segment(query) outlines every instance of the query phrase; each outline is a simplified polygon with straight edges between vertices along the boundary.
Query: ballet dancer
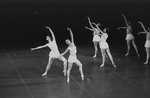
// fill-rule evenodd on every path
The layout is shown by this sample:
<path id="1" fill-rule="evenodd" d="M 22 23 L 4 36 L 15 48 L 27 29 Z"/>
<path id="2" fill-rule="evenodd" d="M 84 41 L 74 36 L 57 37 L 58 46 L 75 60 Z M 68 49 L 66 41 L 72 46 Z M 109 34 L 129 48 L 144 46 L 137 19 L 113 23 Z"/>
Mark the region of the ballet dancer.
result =
<path id="1" fill-rule="evenodd" d="M 144 47 L 145 45 L 146 54 L 147 54 L 146 58 L 146 62 L 143 64 L 148 64 L 149 59 L 150 45 L 150 28 L 149 26 L 147 31 L 146 29 L 142 22 L 139 21 L 139 22 L 141 25 L 144 31 L 145 32 L 140 32 L 137 34 L 146 34 L 146 41 Z"/>
<path id="2" fill-rule="evenodd" d="M 72 68 L 73 63 L 74 63 L 79 66 L 79 70 L 81 75 L 81 79 L 84 80 L 84 76 L 82 68 L 82 65 L 80 61 L 78 60 L 76 55 L 77 51 L 76 47 L 74 43 L 74 40 L 72 30 L 69 28 L 66 29 L 70 32 L 71 40 L 71 42 L 68 38 L 66 41 L 66 44 L 68 44 L 68 48 L 61 54 L 62 56 L 65 55 L 69 50 L 70 54 L 68 60 L 69 65 L 68 63 L 67 77 L 67 82 L 71 81 L 70 80 L 70 77 L 69 79 L 70 75 L 70 72 Z"/>
<path id="3" fill-rule="evenodd" d="M 108 43 L 106 41 L 108 37 L 107 31 L 108 33 L 108 28 L 104 28 L 103 32 L 98 26 L 97 24 L 97 28 L 100 30 L 101 34 L 101 42 L 100 40 L 99 45 L 101 50 L 102 58 L 102 63 L 100 67 L 103 67 L 105 63 L 105 58 L 106 60 L 105 56 L 106 58 L 106 52 L 108 56 L 112 63 L 113 67 L 117 68 L 116 67 L 116 65 L 114 63 L 112 55 L 111 55 Z"/>
<path id="4" fill-rule="evenodd" d="M 95 52 L 93 57 L 94 59 L 97 55 L 98 49 L 99 40 L 100 42 L 99 30 L 92 25 L 94 23 L 91 22 L 89 16 L 88 18 L 89 23 L 91 27 L 92 28 L 84 27 L 87 29 L 93 31 L 93 41 Z M 101 24 L 96 24 L 99 25 Z"/>
<path id="5" fill-rule="evenodd" d="M 54 59 L 58 59 L 62 61 L 63 61 L 64 68 L 63 72 L 65 77 L 66 75 L 67 61 L 64 57 L 60 55 L 56 41 L 55 35 L 54 34 L 50 27 L 46 26 L 46 29 L 50 29 L 49 30 L 52 36 L 52 40 L 50 37 L 51 36 L 46 36 L 46 41 L 47 39 L 48 43 L 42 46 L 37 47 L 35 48 L 31 48 L 31 50 L 41 49 L 42 48 L 49 47 L 51 50 L 49 54 L 49 59 L 48 64 L 45 71 L 42 75 L 42 76 L 46 76 L 48 71 L 50 68 Z"/>
<path id="6" fill-rule="evenodd" d="M 136 51 L 138 58 L 140 56 L 138 52 L 137 46 L 136 46 L 134 38 L 135 40 L 135 38 L 132 33 L 132 28 L 130 20 L 129 23 L 124 15 L 122 15 L 124 18 L 126 25 L 126 27 L 120 27 L 117 29 L 126 29 L 126 35 L 127 49 L 127 53 L 124 55 L 127 56 L 129 55 L 130 47 L 131 41 Z"/>

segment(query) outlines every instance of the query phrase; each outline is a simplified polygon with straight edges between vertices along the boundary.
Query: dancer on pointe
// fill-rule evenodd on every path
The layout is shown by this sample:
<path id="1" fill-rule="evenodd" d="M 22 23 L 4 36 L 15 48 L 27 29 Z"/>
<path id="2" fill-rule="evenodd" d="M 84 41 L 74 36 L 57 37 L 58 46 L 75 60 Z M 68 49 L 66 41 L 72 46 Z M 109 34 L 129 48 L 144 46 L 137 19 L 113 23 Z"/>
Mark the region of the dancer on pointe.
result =
<path id="1" fill-rule="evenodd" d="M 99 30 L 92 25 L 94 23 L 91 22 L 89 16 L 88 19 L 89 23 L 91 27 L 92 28 L 84 27 L 87 29 L 93 31 L 93 41 L 95 52 L 94 56 L 93 57 L 94 59 L 97 55 L 98 50 L 98 46 L 100 39 L 99 32 L 100 34 Z M 99 25 L 101 24 L 96 24 Z"/>
<path id="2" fill-rule="evenodd" d="M 76 55 L 77 51 L 76 47 L 74 43 L 74 40 L 72 30 L 69 28 L 66 29 L 70 32 L 71 40 L 71 42 L 68 38 L 66 41 L 66 44 L 68 44 L 68 48 L 61 54 L 62 56 L 65 55 L 69 50 L 70 54 L 68 60 L 69 65 L 68 63 L 67 77 L 67 82 L 71 81 L 70 80 L 70 72 L 72 68 L 73 63 L 74 63 L 79 66 L 79 70 L 81 75 L 82 80 L 84 80 L 84 76 L 82 68 L 82 65 L 80 61 L 78 60 Z"/>
<path id="3" fill-rule="evenodd" d="M 98 28 L 101 33 L 101 39 L 99 43 L 100 49 L 101 49 L 102 57 L 102 63 L 100 67 L 103 67 L 105 63 L 106 55 L 107 52 L 108 56 L 110 59 L 112 63 L 113 67 L 117 68 L 116 67 L 116 65 L 114 63 L 112 55 L 111 55 L 108 43 L 106 41 L 108 37 L 107 31 L 108 33 L 108 28 L 104 28 L 103 32 L 98 26 L 98 24 L 97 26 L 96 24 L 97 30 Z"/>
<path id="4" fill-rule="evenodd" d="M 49 54 L 49 59 L 48 64 L 45 71 L 42 75 L 42 76 L 46 76 L 48 71 L 50 68 L 54 59 L 58 59 L 62 61 L 63 61 L 64 68 L 63 72 L 65 77 L 66 75 L 67 61 L 64 57 L 60 55 L 56 41 L 55 35 L 54 34 L 50 27 L 46 26 L 46 29 L 50 29 L 49 30 L 52 36 L 52 40 L 50 37 L 51 36 L 46 36 L 46 41 L 47 39 L 48 43 L 42 46 L 37 47 L 35 48 L 31 48 L 31 50 L 41 49 L 42 48 L 49 47 L 51 50 Z"/>
<path id="5" fill-rule="evenodd" d="M 149 59 L 150 45 L 150 28 L 149 26 L 147 31 L 146 29 L 142 22 L 139 21 L 139 22 L 141 25 L 144 31 L 145 32 L 140 32 L 137 34 L 146 34 L 146 41 L 144 47 L 145 45 L 146 54 L 147 54 L 145 63 L 143 64 L 148 64 Z"/>
<path id="6" fill-rule="evenodd" d="M 131 22 L 129 21 L 128 23 L 126 17 L 123 15 L 122 15 L 124 18 L 126 25 L 126 27 L 120 27 L 117 29 L 126 29 L 126 35 L 127 49 L 127 53 L 124 55 L 127 56 L 129 55 L 130 47 L 131 41 L 136 51 L 138 58 L 140 56 L 138 52 L 137 46 L 136 46 L 134 38 L 135 40 L 135 38 L 132 33 L 132 31 Z"/>

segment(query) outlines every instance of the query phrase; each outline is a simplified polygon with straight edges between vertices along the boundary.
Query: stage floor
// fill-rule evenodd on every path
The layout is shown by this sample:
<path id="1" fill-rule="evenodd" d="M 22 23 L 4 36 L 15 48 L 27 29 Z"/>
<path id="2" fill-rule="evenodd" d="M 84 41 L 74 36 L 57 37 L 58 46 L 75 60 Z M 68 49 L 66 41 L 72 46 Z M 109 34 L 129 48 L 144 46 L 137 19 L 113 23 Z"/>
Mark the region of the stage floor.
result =
<path id="1" fill-rule="evenodd" d="M 145 58 L 144 53 L 141 57 L 137 57 L 135 54 L 125 57 L 124 55 L 125 51 L 120 48 L 115 48 L 111 47 L 111 52 L 115 62 L 118 67 L 114 69 L 109 59 L 107 58 L 105 66 L 101 68 L 101 59 L 102 61 L 100 50 L 97 58 L 92 58 L 94 51 L 94 47 L 86 47 L 77 47 L 78 51 L 77 56 L 83 65 L 83 69 L 85 77 L 85 81 L 82 81 L 79 73 L 78 66 L 74 65 L 71 71 L 70 83 L 66 83 L 66 77 L 63 76 L 63 64 L 61 61 L 57 60 L 54 61 L 49 71 L 47 76 L 43 77 L 41 76 L 45 69 L 48 61 L 48 57 L 49 49 L 44 49 L 32 51 L 26 48 L 14 49 L 1 49 L 0 52 L 0 98 L 150 98 L 150 65 L 143 65 Z M 59 49 L 62 54 L 66 47 L 60 47 Z M 66 54 L 65 57 L 68 58 L 68 54 Z"/>

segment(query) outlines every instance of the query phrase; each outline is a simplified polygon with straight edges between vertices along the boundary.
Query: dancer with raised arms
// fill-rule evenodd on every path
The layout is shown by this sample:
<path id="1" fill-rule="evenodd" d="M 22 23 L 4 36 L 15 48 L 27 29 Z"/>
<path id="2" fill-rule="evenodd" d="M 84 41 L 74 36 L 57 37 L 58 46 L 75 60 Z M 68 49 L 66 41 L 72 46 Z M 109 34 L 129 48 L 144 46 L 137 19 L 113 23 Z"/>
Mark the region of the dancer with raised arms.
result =
<path id="1" fill-rule="evenodd" d="M 103 32 L 98 26 L 99 25 L 96 25 L 97 29 L 99 29 L 101 35 L 101 39 L 99 43 L 100 49 L 101 49 L 102 59 L 102 63 L 100 67 L 103 67 L 105 64 L 106 54 L 106 52 L 108 56 L 112 63 L 113 67 L 117 68 L 116 67 L 116 66 L 113 59 L 112 55 L 111 55 L 108 43 L 106 41 L 108 37 L 107 31 L 108 33 L 108 28 L 104 28 Z"/>
<path id="2" fill-rule="evenodd" d="M 74 63 L 79 66 L 79 70 L 81 75 L 81 79 L 84 80 L 84 76 L 82 68 L 82 65 L 80 61 L 78 60 L 76 55 L 77 51 L 76 47 L 74 43 L 74 40 L 72 30 L 69 28 L 66 29 L 70 32 L 71 40 L 71 42 L 68 38 L 66 41 L 66 44 L 68 44 L 68 48 L 61 54 L 62 56 L 64 55 L 69 51 L 70 54 L 68 60 L 69 65 L 68 63 L 67 77 L 67 82 L 71 81 L 70 80 L 70 72 L 72 68 L 73 63 Z"/>
<path id="3" fill-rule="evenodd" d="M 58 59 L 62 61 L 63 61 L 64 69 L 63 68 L 64 77 L 66 75 L 67 61 L 64 57 L 60 55 L 56 41 L 55 35 L 54 34 L 50 27 L 46 26 L 46 30 L 47 28 L 50 32 L 52 36 L 52 40 L 50 37 L 51 36 L 46 36 L 46 41 L 47 39 L 48 43 L 44 45 L 36 47 L 37 48 L 31 48 L 31 50 L 41 49 L 42 48 L 49 47 L 51 50 L 49 54 L 49 59 L 48 64 L 45 71 L 42 75 L 42 76 L 46 76 L 48 71 L 50 68 L 54 59 Z"/>
<path id="4" fill-rule="evenodd" d="M 150 28 L 149 26 L 147 31 L 146 29 L 142 22 L 139 21 L 139 22 L 141 25 L 144 31 L 145 32 L 140 32 L 137 34 L 146 34 L 146 41 L 144 47 L 145 45 L 146 54 L 147 54 L 145 63 L 143 64 L 148 64 L 149 59 L 150 45 Z"/>
<path id="5" fill-rule="evenodd" d="M 89 17 L 88 18 L 89 23 L 91 27 L 92 28 L 84 27 L 87 29 L 93 31 L 93 41 L 95 52 L 93 58 L 97 57 L 98 47 L 99 42 L 100 40 L 100 36 L 99 35 L 100 31 L 92 25 L 94 23 L 91 22 Z M 101 24 L 96 24 L 99 25 Z"/>
<path id="6" fill-rule="evenodd" d="M 130 47 L 131 41 L 136 51 L 138 58 L 140 56 L 138 52 L 137 46 L 136 46 L 134 38 L 135 40 L 135 38 L 132 33 L 132 28 L 130 20 L 129 23 L 124 15 L 122 15 L 124 18 L 126 25 L 126 27 L 120 27 L 117 29 L 126 29 L 126 35 L 127 49 L 127 53 L 124 55 L 127 56 L 129 55 Z"/>

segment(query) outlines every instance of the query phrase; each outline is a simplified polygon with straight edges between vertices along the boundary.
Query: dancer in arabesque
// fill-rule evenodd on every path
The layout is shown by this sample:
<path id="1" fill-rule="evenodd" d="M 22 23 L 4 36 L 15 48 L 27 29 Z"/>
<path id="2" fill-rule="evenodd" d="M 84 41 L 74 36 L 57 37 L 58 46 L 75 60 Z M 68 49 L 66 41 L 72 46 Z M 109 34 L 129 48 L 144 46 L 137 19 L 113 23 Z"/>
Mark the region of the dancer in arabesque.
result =
<path id="1" fill-rule="evenodd" d="M 51 36 L 46 36 L 46 41 L 47 39 L 48 43 L 44 45 L 36 47 L 37 48 L 31 48 L 31 50 L 34 50 L 43 48 L 47 47 L 51 49 L 49 50 L 51 50 L 49 54 L 49 58 L 47 66 L 45 71 L 42 75 L 42 76 L 46 76 L 48 72 L 48 71 L 50 68 L 54 59 L 58 59 L 62 61 L 63 61 L 64 68 L 63 71 L 65 77 L 66 75 L 67 61 L 64 57 L 60 55 L 56 41 L 55 35 L 54 34 L 50 27 L 46 26 L 46 30 L 47 28 L 50 32 L 52 36 L 52 40 L 50 37 Z"/>

